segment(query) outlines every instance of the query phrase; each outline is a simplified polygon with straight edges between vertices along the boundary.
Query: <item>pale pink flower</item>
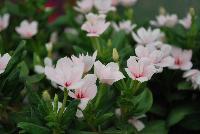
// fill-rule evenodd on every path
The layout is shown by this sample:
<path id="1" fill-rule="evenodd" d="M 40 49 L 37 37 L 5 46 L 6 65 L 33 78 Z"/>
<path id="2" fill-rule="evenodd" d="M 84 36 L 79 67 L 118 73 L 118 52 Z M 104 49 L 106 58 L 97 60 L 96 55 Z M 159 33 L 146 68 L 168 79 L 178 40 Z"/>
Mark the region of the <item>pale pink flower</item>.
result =
<path id="1" fill-rule="evenodd" d="M 70 58 L 66 57 L 59 59 L 57 63 L 55 68 L 50 66 L 45 66 L 45 74 L 49 80 L 50 80 L 56 83 L 62 87 L 64 87 L 68 89 L 76 89 L 80 87 L 82 83 L 81 80 L 81 79 L 83 75 L 84 67 L 84 63 L 75 64 Z"/>
<path id="2" fill-rule="evenodd" d="M 136 26 L 136 24 L 132 24 L 130 20 L 125 21 L 119 22 L 119 25 L 118 25 L 115 23 L 113 23 L 113 26 L 116 31 L 120 31 L 121 30 L 125 31 L 126 34 L 128 34 L 132 32 L 132 31 Z"/>
<path id="3" fill-rule="evenodd" d="M 105 84 L 112 85 L 113 83 L 118 81 L 124 78 L 125 78 L 123 74 L 119 71 L 119 65 L 117 63 L 111 62 L 106 65 L 103 65 L 100 61 L 96 61 L 94 64 L 94 71 L 96 75 L 100 81 L 100 82 Z"/>
<path id="4" fill-rule="evenodd" d="M 0 53 L 0 74 L 2 74 L 5 70 L 7 66 L 7 65 L 9 62 L 11 58 L 11 56 L 7 53 L 2 56 L 1 55 Z"/>
<path id="5" fill-rule="evenodd" d="M 132 56 L 128 59 L 127 63 L 127 67 L 129 68 L 125 68 L 126 71 L 130 78 L 132 78 L 134 80 L 141 81 L 139 82 L 144 82 L 150 80 L 152 76 L 156 71 L 156 69 L 154 65 L 153 65 L 149 59 L 145 58 L 138 59 L 137 57 Z"/>
<path id="6" fill-rule="evenodd" d="M 188 71 L 187 71 L 183 74 L 183 78 L 186 78 L 188 80 L 186 81 L 191 81 L 192 83 L 193 88 L 195 89 L 200 88 L 200 71 L 196 69 L 192 69 Z"/>
<path id="7" fill-rule="evenodd" d="M 138 131 L 140 131 L 144 129 L 145 128 L 145 124 L 141 121 L 138 119 L 145 117 L 145 115 L 142 115 L 140 116 L 133 117 L 127 121 L 134 126 L 137 130 Z"/>
<path id="8" fill-rule="evenodd" d="M 92 56 L 89 56 L 88 53 L 86 55 L 80 54 L 79 57 L 72 56 L 72 58 L 73 62 L 77 64 L 82 63 L 84 63 L 84 73 L 86 73 L 90 71 L 93 66 L 94 63 L 96 59 L 97 53 L 97 51 L 95 51 Z"/>
<path id="9" fill-rule="evenodd" d="M 119 4 L 120 0 L 112 0 L 112 6 L 117 6 Z"/>
<path id="10" fill-rule="evenodd" d="M 9 23 L 9 21 L 10 15 L 7 13 L 2 16 L 0 16 L 0 32 L 8 27 Z"/>
<path id="11" fill-rule="evenodd" d="M 77 1 L 77 6 L 75 8 L 76 11 L 83 13 L 87 13 L 91 11 L 93 7 L 94 2 L 92 1 L 94 0 L 80 0 L 82 1 Z"/>
<path id="12" fill-rule="evenodd" d="M 38 30 L 38 22 L 37 21 L 33 21 L 29 23 L 27 20 L 23 20 L 25 21 L 22 21 L 19 27 L 16 27 L 15 31 L 16 30 L 18 34 L 20 34 L 22 38 L 26 38 L 27 39 L 32 37 L 37 34 Z"/>
<path id="13" fill-rule="evenodd" d="M 87 21 L 82 25 L 81 29 L 87 32 L 88 32 L 87 35 L 88 36 L 92 36 L 97 37 L 101 35 L 108 27 L 110 24 L 109 22 L 105 22 L 105 17 L 107 16 L 103 15 L 98 15 L 91 13 L 87 14 L 86 17 Z"/>
<path id="14" fill-rule="evenodd" d="M 136 56 L 139 58 L 148 58 L 151 62 L 151 63 L 155 65 L 155 66 L 158 70 L 156 71 L 161 72 L 163 67 L 169 67 L 173 65 L 174 63 L 174 57 L 173 59 L 170 55 L 171 50 L 171 46 L 167 45 L 163 45 L 165 44 L 161 45 L 161 48 L 156 48 L 156 46 L 152 45 L 146 45 L 146 47 L 141 45 L 138 45 L 135 50 Z"/>
<path id="15" fill-rule="evenodd" d="M 191 69 L 192 65 L 191 59 L 192 57 L 192 50 L 182 50 L 181 48 L 173 47 L 172 50 L 172 55 L 175 60 L 174 65 L 173 65 L 169 68 L 174 69 L 188 70 Z"/>
<path id="16" fill-rule="evenodd" d="M 166 14 L 168 15 L 160 15 L 156 17 L 156 21 L 150 21 L 150 24 L 154 26 L 160 27 L 164 26 L 169 27 L 173 27 L 178 23 L 178 19 L 177 15 L 173 14 L 172 15 Z"/>
<path id="17" fill-rule="evenodd" d="M 145 128 L 145 126 L 143 122 L 138 119 L 142 118 L 147 116 L 146 115 L 142 115 L 140 116 L 136 116 L 135 118 L 135 116 L 129 119 L 128 122 L 134 126 L 137 130 L 138 131 L 140 131 Z M 120 108 L 116 108 L 115 111 L 116 116 L 119 118 L 121 115 L 121 109 Z"/>
<path id="18" fill-rule="evenodd" d="M 34 66 L 34 71 L 39 74 L 43 74 L 45 71 L 45 67 L 43 67 L 46 66 L 53 67 L 53 63 L 51 58 L 47 57 L 45 57 L 44 61 L 44 66 L 40 65 L 38 64 Z"/>
<path id="19" fill-rule="evenodd" d="M 139 44 L 144 45 L 155 42 L 160 40 L 163 35 L 163 33 L 159 30 L 161 29 L 157 29 L 151 30 L 153 29 L 149 28 L 146 30 L 146 29 L 142 27 L 143 28 L 139 28 L 137 31 L 137 34 L 133 32 L 132 35 L 135 41 Z"/>
<path id="20" fill-rule="evenodd" d="M 115 11 L 116 9 L 116 8 L 112 6 L 112 0 L 94 0 L 94 5 L 96 9 L 97 9 L 99 13 L 104 14 L 108 13 L 110 11 Z"/>
<path id="21" fill-rule="evenodd" d="M 186 17 L 181 20 L 179 20 L 179 22 L 184 28 L 189 29 L 191 27 L 192 21 L 192 17 L 189 13 Z"/>
<path id="22" fill-rule="evenodd" d="M 124 6 L 129 7 L 134 5 L 137 1 L 138 0 L 120 0 L 120 3 Z"/>
<path id="23" fill-rule="evenodd" d="M 69 96 L 75 99 L 79 99 L 80 101 L 80 105 L 79 103 L 78 108 L 81 110 L 78 110 L 76 115 L 78 116 L 76 117 L 83 117 L 83 115 L 81 111 L 83 111 L 86 107 L 89 101 L 93 99 L 96 96 L 97 92 L 97 88 L 96 83 L 97 77 L 93 74 L 89 74 L 87 75 L 82 79 L 83 83 L 82 86 L 77 89 L 76 89 L 73 91 L 69 91 Z"/>

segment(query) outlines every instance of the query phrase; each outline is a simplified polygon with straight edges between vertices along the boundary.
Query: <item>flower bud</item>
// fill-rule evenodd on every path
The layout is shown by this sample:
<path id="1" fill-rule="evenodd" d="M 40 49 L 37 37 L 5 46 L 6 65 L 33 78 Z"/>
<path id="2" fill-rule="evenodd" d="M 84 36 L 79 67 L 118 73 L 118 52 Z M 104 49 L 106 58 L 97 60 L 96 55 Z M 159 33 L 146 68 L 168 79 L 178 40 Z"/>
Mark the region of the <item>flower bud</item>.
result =
<path id="1" fill-rule="evenodd" d="M 192 6 L 189 10 L 190 15 L 193 16 L 195 15 L 195 10 Z"/>
<path id="2" fill-rule="evenodd" d="M 119 60 L 119 56 L 118 52 L 116 48 L 113 49 L 112 57 L 115 62 L 117 62 Z"/>
<path id="3" fill-rule="evenodd" d="M 159 10 L 159 14 L 161 15 L 165 15 L 166 13 L 166 11 L 164 7 L 160 7 Z"/>
<path id="4" fill-rule="evenodd" d="M 54 111 L 56 111 L 57 113 L 58 109 L 58 96 L 59 95 L 55 94 L 54 99 Z"/>
<path id="5" fill-rule="evenodd" d="M 111 47 L 112 45 L 112 41 L 109 39 L 107 43 L 108 47 Z"/>
<path id="6" fill-rule="evenodd" d="M 48 52 L 51 52 L 53 47 L 53 45 L 50 41 L 49 43 L 46 43 L 45 46 Z"/>
<path id="7" fill-rule="evenodd" d="M 48 101 L 52 100 L 51 99 L 50 95 L 46 89 L 42 94 L 42 96 L 43 100 Z"/>

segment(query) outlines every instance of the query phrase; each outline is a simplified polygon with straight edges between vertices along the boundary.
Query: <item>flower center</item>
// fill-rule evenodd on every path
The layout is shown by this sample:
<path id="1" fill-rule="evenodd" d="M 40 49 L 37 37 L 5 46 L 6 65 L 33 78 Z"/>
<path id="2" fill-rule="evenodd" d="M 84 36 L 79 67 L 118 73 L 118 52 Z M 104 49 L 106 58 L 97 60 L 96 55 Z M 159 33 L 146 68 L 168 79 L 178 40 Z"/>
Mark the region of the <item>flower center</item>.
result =
<path id="1" fill-rule="evenodd" d="M 81 92 L 77 94 L 76 93 L 76 97 L 79 99 L 84 98 L 84 96 Z"/>
<path id="2" fill-rule="evenodd" d="M 180 59 L 178 57 L 175 61 L 176 66 L 177 65 L 181 65 L 182 63 Z"/>
<path id="3" fill-rule="evenodd" d="M 137 78 L 143 77 L 143 74 L 133 74 L 134 77 Z"/>
<path id="4" fill-rule="evenodd" d="M 66 82 L 65 85 L 67 87 L 69 87 L 71 84 L 71 82 Z"/>

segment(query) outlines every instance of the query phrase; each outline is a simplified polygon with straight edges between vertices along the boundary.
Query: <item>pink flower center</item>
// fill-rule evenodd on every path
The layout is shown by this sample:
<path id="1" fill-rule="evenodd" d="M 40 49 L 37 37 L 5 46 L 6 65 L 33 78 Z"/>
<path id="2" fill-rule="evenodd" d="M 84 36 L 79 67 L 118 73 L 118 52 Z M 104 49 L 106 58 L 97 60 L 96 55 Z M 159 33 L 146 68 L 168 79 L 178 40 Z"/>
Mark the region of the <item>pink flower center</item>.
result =
<path id="1" fill-rule="evenodd" d="M 133 72 L 133 76 L 136 78 L 144 77 L 143 76 L 143 74 L 134 74 Z"/>
<path id="2" fill-rule="evenodd" d="M 83 92 L 80 92 L 76 94 L 77 99 L 85 98 L 83 94 L 81 93 Z"/>
<path id="3" fill-rule="evenodd" d="M 69 87 L 71 84 L 71 82 L 66 82 L 65 85 L 67 87 Z"/>
<path id="4" fill-rule="evenodd" d="M 182 63 L 182 61 L 178 58 L 175 59 L 175 64 L 177 65 L 181 65 Z"/>

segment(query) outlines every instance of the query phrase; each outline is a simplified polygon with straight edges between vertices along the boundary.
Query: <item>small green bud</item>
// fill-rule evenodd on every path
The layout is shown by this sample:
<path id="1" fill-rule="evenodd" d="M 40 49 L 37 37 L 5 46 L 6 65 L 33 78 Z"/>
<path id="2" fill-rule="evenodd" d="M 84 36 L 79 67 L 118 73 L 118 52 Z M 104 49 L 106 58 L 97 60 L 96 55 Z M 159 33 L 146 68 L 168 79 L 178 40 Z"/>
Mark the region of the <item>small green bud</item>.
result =
<path id="1" fill-rule="evenodd" d="M 115 62 L 117 62 L 119 60 L 119 56 L 118 52 L 116 48 L 113 49 L 112 57 Z"/>
<path id="2" fill-rule="evenodd" d="M 191 16 L 195 16 L 195 10 L 192 6 L 189 10 L 189 12 Z"/>
<path id="3" fill-rule="evenodd" d="M 159 14 L 161 15 L 165 15 L 166 13 L 166 11 L 164 7 L 160 7 L 159 10 Z"/>
<path id="4" fill-rule="evenodd" d="M 42 94 L 42 98 L 46 101 L 50 101 L 51 99 L 50 95 L 46 89 Z"/>
<path id="5" fill-rule="evenodd" d="M 110 38 L 107 43 L 108 47 L 112 47 L 112 40 Z"/>
<path id="6" fill-rule="evenodd" d="M 58 102 L 59 98 L 58 100 L 58 96 L 59 95 L 55 94 L 54 99 L 54 111 L 57 112 L 58 110 Z"/>

